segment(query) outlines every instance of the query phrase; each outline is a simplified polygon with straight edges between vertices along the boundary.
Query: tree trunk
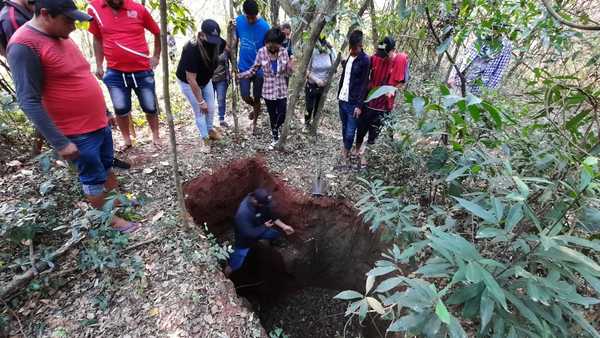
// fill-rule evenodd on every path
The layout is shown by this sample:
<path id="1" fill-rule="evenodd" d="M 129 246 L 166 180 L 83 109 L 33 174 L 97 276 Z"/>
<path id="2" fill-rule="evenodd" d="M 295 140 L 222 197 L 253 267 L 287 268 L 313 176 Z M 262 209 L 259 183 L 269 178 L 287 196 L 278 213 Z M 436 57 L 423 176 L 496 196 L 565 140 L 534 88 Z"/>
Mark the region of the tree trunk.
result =
<path id="1" fill-rule="evenodd" d="M 346 38 L 343 43 L 337 55 L 333 66 L 330 70 L 327 78 L 326 85 L 323 90 L 322 97 L 315 112 L 315 116 L 313 118 L 313 122 L 311 126 L 311 132 L 313 136 L 317 133 L 320 123 L 322 114 L 322 110 L 324 106 L 325 101 L 327 100 L 327 96 L 332 84 L 332 80 L 342 59 L 342 54 L 348 46 L 348 39 L 351 32 L 359 26 L 358 23 L 355 23 L 350 26 Z M 358 17 L 362 17 L 368 6 L 371 0 L 365 0 L 361 6 L 358 12 Z"/>
<path id="2" fill-rule="evenodd" d="M 371 21 L 371 33 L 373 41 L 373 45 L 374 51 L 376 51 L 380 40 L 378 35 L 376 18 L 376 14 L 375 9 L 374 0 L 369 1 L 369 10 Z"/>
<path id="3" fill-rule="evenodd" d="M 161 43 L 162 45 L 161 54 L 163 74 L 163 89 L 164 103 L 168 126 L 171 152 L 171 163 L 173 174 L 174 183 L 176 188 L 177 198 L 180 209 L 181 220 L 184 227 L 188 227 L 188 218 L 185 206 L 183 190 L 179 173 L 178 158 L 174 121 L 171 109 L 171 105 L 169 87 L 169 63 L 167 37 L 167 0 L 160 0 L 160 13 L 161 35 Z"/>
<path id="4" fill-rule="evenodd" d="M 238 75 L 237 58 L 237 48 L 233 48 L 235 41 L 235 36 L 234 27 L 232 23 L 229 23 L 227 29 L 227 42 L 231 52 L 229 53 L 231 70 L 232 79 L 231 84 L 232 93 L 231 98 L 231 109 L 234 121 L 234 131 L 236 140 L 239 140 L 238 106 L 237 75 Z M 229 14 L 232 22 L 235 18 L 234 4 L 233 0 L 229 0 Z"/>
<path id="5" fill-rule="evenodd" d="M 333 13 L 337 4 L 337 0 L 328 0 L 319 11 L 316 15 L 310 26 L 310 33 L 308 41 L 307 40 L 299 54 L 297 68 L 291 78 L 288 94 L 287 117 L 283 126 L 283 130 L 281 136 L 278 146 L 280 150 L 284 149 L 289 131 L 289 126 L 291 119 L 295 118 L 295 107 L 305 83 L 306 73 L 312 54 L 316 42 L 320 34 L 326 23 L 326 17 L 331 13 Z"/>
<path id="6" fill-rule="evenodd" d="M 277 0 L 270 0 L 270 7 L 271 21 L 271 25 L 274 26 L 279 24 L 279 1 Z"/>

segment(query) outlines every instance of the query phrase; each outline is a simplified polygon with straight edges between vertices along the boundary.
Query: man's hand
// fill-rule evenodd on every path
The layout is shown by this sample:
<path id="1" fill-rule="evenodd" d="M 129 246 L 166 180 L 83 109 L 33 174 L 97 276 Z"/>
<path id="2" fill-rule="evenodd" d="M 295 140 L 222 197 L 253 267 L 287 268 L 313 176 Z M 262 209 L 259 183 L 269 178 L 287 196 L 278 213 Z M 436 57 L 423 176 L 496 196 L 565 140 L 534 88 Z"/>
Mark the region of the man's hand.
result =
<path id="1" fill-rule="evenodd" d="M 208 107 L 209 109 L 207 102 L 204 100 L 203 100 L 199 102 L 199 106 L 202 112 L 204 113 L 208 113 Z"/>
<path id="2" fill-rule="evenodd" d="M 270 220 L 266 222 L 265 223 L 264 225 L 269 228 L 273 227 L 274 223 L 272 220 Z"/>
<path id="3" fill-rule="evenodd" d="M 151 58 L 150 59 L 150 64 L 152 69 L 155 69 L 159 64 L 160 60 L 160 56 L 156 55 Z"/>
<path id="4" fill-rule="evenodd" d="M 356 118 L 359 118 L 360 114 L 361 116 L 362 110 L 358 107 L 357 106 L 354 110 L 353 116 Z"/>
<path id="5" fill-rule="evenodd" d="M 118 126 L 116 122 L 116 118 L 113 116 L 108 116 L 108 122 L 111 127 L 118 129 Z"/>
<path id="6" fill-rule="evenodd" d="M 287 225 L 281 229 L 285 232 L 286 235 L 290 235 L 294 234 L 295 231 L 291 226 Z"/>
<path id="7" fill-rule="evenodd" d="M 105 74 L 104 68 L 103 65 L 97 65 L 96 68 L 95 74 L 98 79 L 101 80 L 102 80 Z"/>
<path id="8" fill-rule="evenodd" d="M 80 154 L 78 149 L 76 145 L 74 143 L 70 142 L 66 146 L 56 152 L 64 159 L 67 160 L 73 160 L 78 158 Z"/>

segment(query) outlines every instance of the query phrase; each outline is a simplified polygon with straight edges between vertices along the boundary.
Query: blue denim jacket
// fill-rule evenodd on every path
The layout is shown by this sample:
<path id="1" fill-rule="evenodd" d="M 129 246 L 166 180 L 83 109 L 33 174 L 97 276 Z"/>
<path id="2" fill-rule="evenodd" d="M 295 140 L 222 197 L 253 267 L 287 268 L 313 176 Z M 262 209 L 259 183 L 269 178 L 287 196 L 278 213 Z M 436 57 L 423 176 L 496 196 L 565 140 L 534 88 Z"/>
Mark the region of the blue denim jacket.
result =
<path id="1" fill-rule="evenodd" d="M 349 84 L 349 103 L 358 105 L 362 108 L 368 92 L 368 84 L 370 68 L 370 60 L 367 54 L 361 51 L 353 62 L 350 76 L 351 76 Z M 347 59 L 343 61 L 342 75 L 339 84 L 338 97 L 344 81 L 346 64 Z"/>

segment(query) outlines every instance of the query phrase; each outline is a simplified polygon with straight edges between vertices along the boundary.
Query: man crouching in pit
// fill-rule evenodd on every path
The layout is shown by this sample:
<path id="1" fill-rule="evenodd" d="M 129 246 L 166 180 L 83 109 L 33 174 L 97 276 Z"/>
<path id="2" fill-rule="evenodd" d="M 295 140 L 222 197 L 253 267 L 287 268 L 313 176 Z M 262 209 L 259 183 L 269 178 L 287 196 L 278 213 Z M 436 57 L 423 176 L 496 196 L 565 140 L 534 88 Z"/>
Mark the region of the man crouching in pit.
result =
<path id="1" fill-rule="evenodd" d="M 273 240 L 277 239 L 281 236 L 281 232 L 274 227 L 281 229 L 286 235 L 290 235 L 294 233 L 294 229 L 280 220 L 273 214 L 272 207 L 272 196 L 264 189 L 258 189 L 244 197 L 238 209 L 235 218 L 235 238 L 234 251 L 230 257 L 229 263 L 224 272 L 226 276 L 230 276 L 231 273 L 241 268 L 250 250 L 251 246 L 260 240 Z"/>

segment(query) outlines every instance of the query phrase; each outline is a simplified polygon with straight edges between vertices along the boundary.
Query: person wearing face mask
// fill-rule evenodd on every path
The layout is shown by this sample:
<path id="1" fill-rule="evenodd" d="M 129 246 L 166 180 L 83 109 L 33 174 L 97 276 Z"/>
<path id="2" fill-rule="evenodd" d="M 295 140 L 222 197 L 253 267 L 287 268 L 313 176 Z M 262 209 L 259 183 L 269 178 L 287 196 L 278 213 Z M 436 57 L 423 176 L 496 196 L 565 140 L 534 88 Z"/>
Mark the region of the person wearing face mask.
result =
<path id="1" fill-rule="evenodd" d="M 188 42 L 183 48 L 180 60 L 176 72 L 177 79 L 182 92 L 189 102 L 195 115 L 196 124 L 202 140 L 202 151 L 207 151 L 209 138 L 215 140 L 222 138 L 214 128 L 213 121 L 215 110 L 215 99 L 212 79 L 214 72 L 218 65 L 219 48 L 221 43 L 220 32 L 220 28 L 214 20 L 208 19 L 202 22 L 201 29 L 195 40 Z"/>
<path id="2" fill-rule="evenodd" d="M 393 86 L 401 89 L 408 79 L 408 56 L 404 53 L 395 53 L 395 41 L 392 37 L 386 36 L 379 44 L 376 53 L 370 57 L 371 68 L 368 87 L 369 91 L 382 86 Z M 364 111 L 358 119 L 358 124 L 356 140 L 356 152 L 360 160 L 359 167 L 361 170 L 367 169 L 366 148 L 368 146 L 364 143 L 364 139 L 368 132 L 367 144 L 373 145 L 381 130 L 385 119 L 393 109 L 395 97 L 395 93 L 390 93 L 370 101 L 367 103 Z"/>
<path id="3" fill-rule="evenodd" d="M 345 170 L 350 164 L 350 152 L 352 148 L 357 128 L 358 119 L 362 113 L 364 108 L 364 102 L 367 96 L 370 65 L 370 61 L 367 55 L 363 50 L 363 33 L 359 30 L 354 30 L 349 37 L 349 50 L 350 54 L 347 59 L 343 62 L 343 68 L 338 91 L 339 111 L 342 127 L 343 146 L 342 149 L 342 163 L 337 167 Z"/>
<path id="4" fill-rule="evenodd" d="M 252 77 L 261 69 L 264 75 L 264 81 L 262 95 L 265 101 L 270 118 L 270 122 L 273 138 L 270 149 L 273 149 L 279 139 L 279 131 L 285 120 L 287 107 L 287 90 L 288 92 L 287 78 L 292 72 L 292 66 L 286 49 L 282 46 L 285 36 L 279 28 L 272 28 L 267 33 L 265 39 L 265 47 L 259 49 L 254 63 L 250 69 L 245 72 L 239 74 L 240 79 L 247 79 Z"/>
<path id="5" fill-rule="evenodd" d="M 316 44 L 309 64 L 305 89 L 305 101 L 306 105 L 305 120 L 305 132 L 310 129 L 312 120 L 322 98 L 322 94 L 330 71 L 336 58 L 336 54 L 333 48 L 326 40 L 324 34 L 322 34 Z"/>

